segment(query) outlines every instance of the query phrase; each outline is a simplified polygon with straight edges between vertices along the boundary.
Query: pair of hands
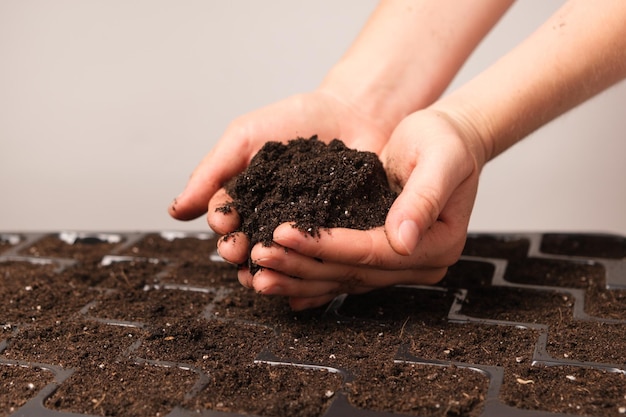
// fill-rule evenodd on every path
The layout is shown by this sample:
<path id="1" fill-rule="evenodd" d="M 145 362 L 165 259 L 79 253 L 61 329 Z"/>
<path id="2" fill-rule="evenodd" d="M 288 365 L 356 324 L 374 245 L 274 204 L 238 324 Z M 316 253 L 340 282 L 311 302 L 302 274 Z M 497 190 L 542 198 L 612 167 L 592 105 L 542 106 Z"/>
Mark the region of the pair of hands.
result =
<path id="1" fill-rule="evenodd" d="M 251 159 L 267 140 L 285 140 L 317 134 L 321 140 L 342 139 L 348 147 L 376 152 L 384 163 L 391 185 L 402 191 L 391 208 L 384 226 L 365 231 L 339 228 L 321 231 L 318 239 L 304 234 L 286 223 L 274 230 L 274 244 L 268 248 L 259 243 L 249 252 L 249 239 L 240 233 L 228 239 L 220 239 L 217 250 L 226 261 L 239 265 L 244 264 L 249 255 L 254 262 L 263 267 L 253 276 L 247 268 L 241 267 L 237 274 L 241 284 L 263 294 L 287 296 L 292 309 L 299 310 L 321 306 L 341 293 L 362 293 L 378 288 L 399 284 L 434 284 L 444 276 L 448 266 L 457 261 L 465 242 L 468 224 L 476 193 L 479 173 L 484 163 L 481 159 L 477 139 L 471 137 L 470 131 L 445 113 L 427 109 L 409 115 L 393 128 L 367 117 L 355 107 L 326 92 L 319 91 L 308 94 L 295 96 L 241 117 L 232 122 L 219 142 L 194 171 L 186 188 L 170 207 L 170 214 L 177 219 L 194 219 L 208 210 L 208 224 L 219 235 L 231 234 L 240 225 L 236 211 L 226 214 L 215 209 L 231 200 L 221 185 L 244 169 Z"/>

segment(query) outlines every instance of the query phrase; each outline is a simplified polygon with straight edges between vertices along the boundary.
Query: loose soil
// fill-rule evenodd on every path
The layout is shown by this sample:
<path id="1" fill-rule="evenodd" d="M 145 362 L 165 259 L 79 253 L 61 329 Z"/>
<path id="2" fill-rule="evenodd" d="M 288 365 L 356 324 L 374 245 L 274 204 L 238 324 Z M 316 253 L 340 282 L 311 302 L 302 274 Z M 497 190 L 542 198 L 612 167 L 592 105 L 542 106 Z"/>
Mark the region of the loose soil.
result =
<path id="1" fill-rule="evenodd" d="M 529 246 L 524 237 L 477 236 L 469 238 L 463 254 L 473 256 L 453 266 L 442 283 L 433 287 L 394 287 L 346 298 L 341 302 L 305 312 L 293 313 L 284 298 L 261 296 L 238 285 L 235 268 L 213 258 L 216 238 L 147 234 L 137 241 L 126 235 L 117 243 L 92 241 L 74 246 L 52 235 L 34 244 L 37 250 L 24 248 L 16 258 L 9 243 L 0 257 L 0 393 L 0 417 L 14 413 L 50 384 L 58 385 L 40 407 L 85 415 L 131 416 L 166 415 L 177 407 L 190 413 L 209 411 L 258 416 L 331 416 L 356 414 L 356 409 L 376 414 L 489 416 L 489 401 L 517 408 L 570 415 L 622 416 L 626 407 L 624 365 L 626 361 L 626 303 L 621 290 L 606 290 L 603 269 L 597 257 L 618 256 L 621 239 L 593 237 L 593 246 L 584 242 L 584 235 L 550 237 L 544 247 L 559 258 L 527 258 L 523 253 Z M 491 285 L 496 270 L 491 258 L 508 261 L 502 276 L 509 287 Z M 573 289 L 585 295 L 586 319 L 575 319 Z M 58 383 L 47 366 L 72 372 Z M 562 259 L 563 252 L 576 241 L 576 259 Z M 502 370 L 501 377 L 490 373 L 494 368 Z M 71 258 L 73 265 L 58 261 Z M 605 305 L 609 311 L 594 306 Z"/>

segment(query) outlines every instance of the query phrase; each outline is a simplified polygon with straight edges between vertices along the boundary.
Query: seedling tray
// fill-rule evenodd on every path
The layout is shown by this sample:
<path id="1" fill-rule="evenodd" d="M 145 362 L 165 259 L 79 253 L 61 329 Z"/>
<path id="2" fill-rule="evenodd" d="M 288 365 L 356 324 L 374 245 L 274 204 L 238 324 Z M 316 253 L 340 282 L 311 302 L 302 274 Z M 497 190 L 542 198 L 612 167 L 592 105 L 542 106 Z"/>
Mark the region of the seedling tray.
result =
<path id="1" fill-rule="evenodd" d="M 621 236 L 597 234 L 543 233 L 471 234 L 461 259 L 437 286 L 399 286 L 356 296 L 339 296 L 326 307 L 300 313 L 291 312 L 283 298 L 258 295 L 238 285 L 236 271 L 215 253 L 216 237 L 209 233 L 0 233 L 0 416 L 183 416 L 348 416 L 380 417 L 403 416 L 626 416 L 626 239 Z"/>

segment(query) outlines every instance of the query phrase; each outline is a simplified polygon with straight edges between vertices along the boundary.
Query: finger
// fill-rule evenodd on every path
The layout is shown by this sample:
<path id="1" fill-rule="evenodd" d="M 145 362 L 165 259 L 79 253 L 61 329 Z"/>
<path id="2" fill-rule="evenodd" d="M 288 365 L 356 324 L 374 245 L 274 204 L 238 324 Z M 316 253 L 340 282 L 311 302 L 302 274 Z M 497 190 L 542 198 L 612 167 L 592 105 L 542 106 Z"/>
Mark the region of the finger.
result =
<path id="1" fill-rule="evenodd" d="M 359 230 L 344 228 L 335 228 L 328 230 L 319 230 L 319 237 L 313 237 L 302 232 L 288 223 L 283 223 L 276 228 L 273 235 L 273 240 L 278 244 L 308 257 L 322 259 L 326 262 L 334 262 L 352 266 L 364 265 L 376 268 L 394 270 L 408 269 L 422 260 L 419 253 L 410 258 L 400 255 L 394 251 L 388 242 L 383 227 L 366 230 Z"/>
<path id="2" fill-rule="evenodd" d="M 300 311 L 313 308 L 320 307 L 332 301 L 337 295 L 329 294 L 316 297 L 290 297 L 289 300 L 290 308 L 294 311 Z"/>
<path id="3" fill-rule="evenodd" d="M 247 237 L 244 233 L 239 232 L 226 235 L 222 237 L 218 240 L 217 247 L 218 254 L 225 260 L 231 264 L 240 265 L 246 262 L 248 258 L 249 245 L 249 241 Z"/>
<path id="4" fill-rule="evenodd" d="M 240 224 L 240 219 L 238 214 L 232 204 L 233 199 L 229 196 L 224 188 L 220 188 L 210 200 L 208 206 L 207 220 L 210 227 L 217 233 L 221 235 L 226 235 L 232 232 L 238 228 Z"/>
<path id="5" fill-rule="evenodd" d="M 300 278 L 302 283 L 326 281 L 335 283 L 341 292 L 354 293 L 356 288 L 366 288 L 371 289 L 400 284 L 417 284 L 428 285 L 438 282 L 445 273 L 445 266 L 425 267 L 414 269 L 389 270 L 360 265 L 343 264 L 338 262 L 326 260 L 318 260 L 292 250 L 275 245 L 271 247 L 265 247 L 259 244 L 253 248 L 252 256 L 256 263 L 262 266 L 268 267 L 287 276 Z M 308 293 L 299 294 L 290 292 L 285 288 L 281 295 L 296 296 L 313 296 Z M 315 246 L 324 246 L 321 239 L 317 241 L 304 237 Z M 392 256 L 406 262 L 407 258 L 399 255 L 389 249 Z M 299 289 L 303 286 L 292 286 L 288 289 L 295 288 Z M 381 241 L 386 242 L 383 235 Z M 336 256 L 336 252 L 328 251 Z M 324 251 L 315 251 L 319 253 Z"/>
<path id="6" fill-rule="evenodd" d="M 240 267 L 238 270 L 237 274 L 238 280 L 242 286 L 246 288 L 251 289 L 253 288 L 253 276 L 250 272 L 250 270 L 246 267 Z"/>
<path id="7" fill-rule="evenodd" d="M 331 280 L 335 281 L 345 279 L 355 267 L 348 265 L 335 263 L 304 255 L 276 244 L 267 247 L 259 243 L 252 250 L 250 256 L 253 262 L 262 267 L 279 271 L 287 275 L 310 280 Z"/>
<path id="8" fill-rule="evenodd" d="M 288 276 L 279 272 L 268 269 L 262 269 L 253 276 L 252 285 L 256 292 L 267 295 L 277 295 L 303 297 L 314 297 L 332 294 L 336 294 L 342 283 L 332 281 L 304 280 Z"/>
<path id="9" fill-rule="evenodd" d="M 168 210 L 171 216 L 180 220 L 189 220 L 194 219 L 207 212 L 208 203 L 211 198 L 223 185 L 226 181 L 245 169 L 250 153 L 247 139 L 243 138 L 236 140 L 232 138 L 227 139 L 225 135 L 211 152 L 206 155 L 192 173 L 184 190 L 171 204 Z M 233 146 L 234 142 L 240 145 Z"/>

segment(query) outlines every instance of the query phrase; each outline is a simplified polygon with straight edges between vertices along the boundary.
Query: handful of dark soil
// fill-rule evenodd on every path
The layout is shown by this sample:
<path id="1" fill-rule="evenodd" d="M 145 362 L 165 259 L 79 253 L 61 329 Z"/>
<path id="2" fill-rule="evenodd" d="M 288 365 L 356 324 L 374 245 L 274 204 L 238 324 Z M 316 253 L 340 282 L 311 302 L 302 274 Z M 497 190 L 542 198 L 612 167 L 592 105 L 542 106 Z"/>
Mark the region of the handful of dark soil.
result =
<path id="1" fill-rule="evenodd" d="M 283 222 L 294 222 L 297 229 L 316 237 L 321 228 L 341 227 L 364 230 L 383 225 L 388 211 L 397 195 L 390 187 L 382 164 L 375 153 L 349 149 L 342 141 L 335 139 L 327 145 L 314 136 L 309 139 L 300 138 L 289 141 L 286 145 L 279 142 L 267 142 L 251 161 L 247 169 L 228 184 L 226 188 L 241 219 L 240 230 L 251 239 L 251 247 L 260 241 L 268 247 L 272 242 L 273 230 Z"/>

